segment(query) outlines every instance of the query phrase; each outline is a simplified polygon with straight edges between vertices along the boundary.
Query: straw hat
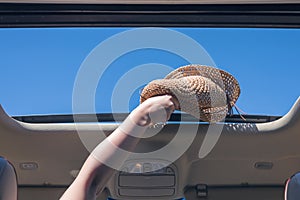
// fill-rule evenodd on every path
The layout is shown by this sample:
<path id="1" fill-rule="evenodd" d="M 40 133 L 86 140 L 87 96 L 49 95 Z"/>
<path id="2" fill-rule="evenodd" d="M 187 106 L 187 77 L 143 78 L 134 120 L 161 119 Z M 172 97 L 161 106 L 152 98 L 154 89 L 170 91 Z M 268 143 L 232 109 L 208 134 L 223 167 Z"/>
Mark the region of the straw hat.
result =
<path id="1" fill-rule="evenodd" d="M 213 67 L 193 64 L 181 67 L 171 72 L 163 79 L 152 81 L 141 91 L 140 103 L 151 97 L 161 95 L 171 95 L 178 100 L 180 106 L 175 109 L 188 113 L 201 120 L 209 122 L 215 122 L 223 120 L 235 105 L 240 93 L 240 88 L 236 79 L 229 73 Z"/>

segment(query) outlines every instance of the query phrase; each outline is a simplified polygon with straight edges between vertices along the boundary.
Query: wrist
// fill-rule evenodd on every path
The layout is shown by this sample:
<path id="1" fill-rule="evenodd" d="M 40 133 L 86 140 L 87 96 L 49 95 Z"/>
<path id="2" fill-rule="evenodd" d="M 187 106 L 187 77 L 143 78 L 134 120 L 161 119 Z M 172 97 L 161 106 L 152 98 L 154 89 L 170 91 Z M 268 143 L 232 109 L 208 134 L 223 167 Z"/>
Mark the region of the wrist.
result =
<path id="1" fill-rule="evenodd" d="M 131 115 L 129 115 L 133 122 L 137 124 L 138 126 L 147 127 L 150 125 L 151 121 L 149 114 L 150 107 L 151 106 L 146 103 L 148 102 L 144 102 L 144 103 L 140 105 L 129 114 Z"/>
<path id="2" fill-rule="evenodd" d="M 143 121 L 143 120 L 136 121 L 136 119 L 133 119 L 131 113 L 123 122 L 118 128 L 121 132 L 131 136 L 141 138 L 144 133 L 148 127 L 148 125 L 145 125 Z"/>

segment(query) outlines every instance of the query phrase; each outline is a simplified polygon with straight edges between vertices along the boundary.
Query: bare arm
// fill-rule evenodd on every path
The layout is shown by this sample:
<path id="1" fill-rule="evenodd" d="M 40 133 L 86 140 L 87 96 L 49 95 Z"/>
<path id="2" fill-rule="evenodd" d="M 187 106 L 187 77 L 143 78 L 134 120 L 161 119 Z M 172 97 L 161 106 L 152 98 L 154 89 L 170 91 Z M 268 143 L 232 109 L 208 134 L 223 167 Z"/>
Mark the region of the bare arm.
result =
<path id="1" fill-rule="evenodd" d="M 97 191 L 102 191 L 110 178 L 114 174 L 115 170 L 102 163 L 104 163 L 112 161 L 120 167 L 129 155 L 127 154 L 120 156 L 117 152 L 117 148 L 119 147 L 128 151 L 132 151 L 137 144 L 149 125 L 153 123 L 154 124 L 158 122 L 166 122 L 175 108 L 174 101 L 171 96 L 165 95 L 167 96 L 159 96 L 150 98 L 140 105 L 134 110 L 120 127 L 116 129 L 113 133 L 97 146 L 85 162 L 77 177 L 61 198 L 61 200 L 95 200 L 97 195 Z"/>

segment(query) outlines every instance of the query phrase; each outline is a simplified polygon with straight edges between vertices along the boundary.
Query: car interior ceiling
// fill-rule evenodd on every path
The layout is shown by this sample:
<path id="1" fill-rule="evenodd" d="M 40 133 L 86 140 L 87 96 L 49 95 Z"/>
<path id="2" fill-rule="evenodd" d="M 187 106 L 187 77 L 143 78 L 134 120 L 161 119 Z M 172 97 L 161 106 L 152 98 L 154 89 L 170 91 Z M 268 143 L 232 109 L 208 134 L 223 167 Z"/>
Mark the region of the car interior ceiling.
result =
<path id="1" fill-rule="evenodd" d="M 300 155 L 299 135 L 300 123 L 300 99 L 298 99 L 288 113 L 283 116 L 245 116 L 246 122 L 240 119 L 239 115 L 227 116 L 226 123 L 222 124 L 222 134 L 213 151 L 205 158 L 199 160 L 198 153 L 210 125 L 196 122 L 187 116 L 185 119 L 194 123 L 182 124 L 185 136 L 192 135 L 193 129 L 198 131 L 192 144 L 183 155 L 167 168 L 165 173 L 157 173 L 142 175 L 123 173 L 116 173 L 98 199 L 105 199 L 110 198 L 123 200 L 136 199 L 179 199 L 184 198 L 188 200 L 205 199 L 214 200 L 225 199 L 264 200 L 268 199 L 277 200 L 283 199 L 285 181 L 293 174 L 299 171 Z M 259 28 L 300 28 L 300 4 L 291 3 L 263 4 L 195 4 L 95 4 L 65 3 L 61 4 L 47 3 L 15 3 L 1 2 L 0 7 L 0 28 L 38 28 L 61 27 L 170 27 Z M 10 117 L 2 107 L 0 113 L 0 156 L 7 157 L 15 168 L 18 182 L 18 199 L 22 200 L 41 199 L 58 199 L 73 180 L 89 153 L 82 143 L 76 131 L 71 115 L 59 116 L 22 116 Z M 179 127 L 178 123 L 170 123 L 162 129 L 161 134 L 144 140 L 137 146 L 136 151 L 145 152 L 157 149 L 171 141 Z M 111 120 L 111 116 L 99 114 L 98 118 L 107 123 L 101 126 L 107 136 L 116 129 L 117 125 Z M 78 124 L 88 135 L 97 133 L 97 125 L 91 125 L 85 130 L 85 124 Z M 180 116 L 174 113 L 170 121 L 179 122 Z M 127 116 L 120 114 L 118 119 L 121 121 Z M 151 186 L 144 182 L 148 179 L 152 179 Z M 88 115 L 82 118 L 88 121 Z M 159 162 L 153 159 L 153 163 Z"/>

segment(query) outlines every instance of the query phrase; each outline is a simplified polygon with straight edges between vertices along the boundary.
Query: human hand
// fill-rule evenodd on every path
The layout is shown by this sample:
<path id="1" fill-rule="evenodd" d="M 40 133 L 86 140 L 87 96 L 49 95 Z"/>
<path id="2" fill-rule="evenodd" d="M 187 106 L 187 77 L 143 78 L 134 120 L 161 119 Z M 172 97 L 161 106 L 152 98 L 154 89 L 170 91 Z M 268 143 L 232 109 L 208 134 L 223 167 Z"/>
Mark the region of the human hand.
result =
<path id="1" fill-rule="evenodd" d="M 136 108 L 131 114 L 131 118 L 140 126 L 144 126 L 151 125 L 159 123 L 164 123 L 169 120 L 170 117 L 174 110 L 179 107 L 177 99 L 173 97 L 170 95 L 164 95 L 162 96 L 158 96 L 152 97 L 148 99 Z"/>

